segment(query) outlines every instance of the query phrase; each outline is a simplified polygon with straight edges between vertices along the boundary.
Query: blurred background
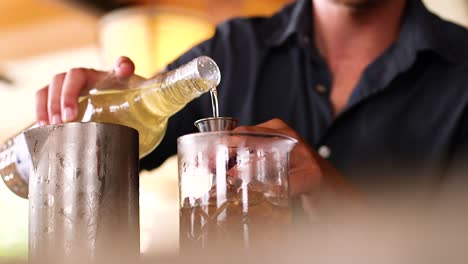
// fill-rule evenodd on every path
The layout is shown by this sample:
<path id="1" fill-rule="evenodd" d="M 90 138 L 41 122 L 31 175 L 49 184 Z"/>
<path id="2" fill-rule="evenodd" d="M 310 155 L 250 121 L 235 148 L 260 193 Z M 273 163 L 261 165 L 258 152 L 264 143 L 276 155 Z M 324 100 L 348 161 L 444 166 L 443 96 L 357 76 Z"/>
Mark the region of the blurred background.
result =
<path id="1" fill-rule="evenodd" d="M 17 0 L 13 1 L 0 1 L 0 9 L 3 14 L 0 18 L 0 112 L 0 142 L 29 125 L 34 119 L 34 101 L 35 91 L 47 84 L 54 74 L 66 71 L 73 67 L 83 67 L 109 69 L 118 56 L 125 55 L 133 58 L 136 63 L 138 74 L 149 77 L 190 47 L 212 35 L 214 31 L 214 25 L 234 16 L 269 15 L 273 13 L 291 0 Z M 178 217 L 176 161 L 173 157 L 157 170 L 143 173 L 141 180 L 140 200 L 141 220 L 141 251 L 145 254 L 171 253 L 178 249 Z M 0 259 L 8 257 L 27 258 L 28 201 L 14 196 L 0 180 Z M 468 27 L 468 0 L 424 0 L 430 9 L 444 18 Z"/>

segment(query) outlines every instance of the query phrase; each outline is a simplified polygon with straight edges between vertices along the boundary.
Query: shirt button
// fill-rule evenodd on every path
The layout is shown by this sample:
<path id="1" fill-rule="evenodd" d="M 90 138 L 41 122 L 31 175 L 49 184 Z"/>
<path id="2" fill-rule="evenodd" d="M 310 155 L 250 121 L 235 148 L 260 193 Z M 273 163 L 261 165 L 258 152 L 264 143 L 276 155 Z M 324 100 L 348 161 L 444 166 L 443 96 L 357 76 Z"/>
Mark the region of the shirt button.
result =
<path id="1" fill-rule="evenodd" d="M 302 36 L 302 41 L 304 45 L 309 45 L 310 41 L 310 38 L 307 36 Z"/>
<path id="2" fill-rule="evenodd" d="M 327 159 L 330 157 L 331 153 L 331 151 L 329 147 L 325 146 L 321 146 L 318 150 L 318 153 L 322 158 Z"/>
<path id="3" fill-rule="evenodd" d="M 319 84 L 318 83 L 315 88 L 317 92 L 322 94 L 327 92 L 327 89 L 325 85 Z"/>

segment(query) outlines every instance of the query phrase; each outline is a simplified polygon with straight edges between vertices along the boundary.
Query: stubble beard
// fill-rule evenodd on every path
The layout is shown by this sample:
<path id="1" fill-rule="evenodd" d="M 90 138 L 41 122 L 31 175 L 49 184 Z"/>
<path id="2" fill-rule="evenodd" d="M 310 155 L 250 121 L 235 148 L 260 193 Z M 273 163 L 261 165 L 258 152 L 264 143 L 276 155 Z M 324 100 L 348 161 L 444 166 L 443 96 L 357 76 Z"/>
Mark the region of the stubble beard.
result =
<path id="1" fill-rule="evenodd" d="M 388 0 L 328 0 L 336 4 L 338 4 L 354 9 L 359 10 L 372 8 L 380 5 L 387 1 Z"/>

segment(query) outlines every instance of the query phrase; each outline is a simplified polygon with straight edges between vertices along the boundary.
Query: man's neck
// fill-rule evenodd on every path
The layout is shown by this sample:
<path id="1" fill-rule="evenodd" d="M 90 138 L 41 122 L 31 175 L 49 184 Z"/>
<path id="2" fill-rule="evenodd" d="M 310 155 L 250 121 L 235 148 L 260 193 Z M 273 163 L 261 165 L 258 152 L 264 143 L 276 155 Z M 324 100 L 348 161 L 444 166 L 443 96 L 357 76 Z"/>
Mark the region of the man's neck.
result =
<path id="1" fill-rule="evenodd" d="M 353 2 L 353 0 L 313 0 L 314 37 L 316 45 L 329 66 L 333 79 L 333 83 L 330 97 L 333 108 L 333 113 L 335 117 L 344 110 L 352 93 L 359 81 L 366 67 L 385 51 L 398 37 L 401 25 L 401 20 L 406 0 L 354 0 L 354 2 L 368 2 L 373 4 L 361 6 L 354 6 L 343 4 L 343 2 Z"/>
<path id="2" fill-rule="evenodd" d="M 314 35 L 317 47 L 321 53 L 329 63 L 334 64 L 334 62 L 349 58 L 350 59 L 358 58 L 371 61 L 379 55 L 397 39 L 399 32 L 401 22 L 401 18 L 406 0 L 390 0 L 372 1 L 372 4 L 361 6 L 353 6 L 340 3 L 346 1 L 330 0 L 313 0 Z"/>

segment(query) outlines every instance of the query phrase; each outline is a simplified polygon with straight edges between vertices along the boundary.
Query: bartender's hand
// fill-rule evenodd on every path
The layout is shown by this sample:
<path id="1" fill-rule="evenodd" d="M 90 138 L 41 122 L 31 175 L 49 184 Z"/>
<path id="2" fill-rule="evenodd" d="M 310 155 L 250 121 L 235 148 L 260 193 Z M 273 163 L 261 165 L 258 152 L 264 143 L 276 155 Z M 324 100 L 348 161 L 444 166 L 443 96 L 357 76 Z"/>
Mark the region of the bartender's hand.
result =
<path id="1" fill-rule="evenodd" d="M 128 57 L 120 57 L 116 62 L 114 67 L 111 72 L 98 71 L 93 69 L 79 68 L 73 68 L 67 72 L 58 74 L 53 77 L 50 84 L 36 92 L 36 117 L 38 125 L 55 124 L 72 121 L 76 119 L 78 114 L 78 100 L 79 96 L 84 94 L 90 90 L 95 84 L 107 76 L 112 73 L 118 78 L 127 78 L 133 74 L 135 68 L 133 63 Z"/>
<path id="2" fill-rule="evenodd" d="M 269 121 L 255 126 L 236 127 L 235 131 L 277 133 L 283 134 L 289 136 L 298 140 L 298 144 L 295 146 L 290 155 L 290 191 L 293 196 L 301 196 L 304 208 L 307 213 L 316 215 L 318 210 L 327 212 L 336 216 L 346 210 L 353 208 L 363 208 L 364 200 L 360 193 L 349 183 L 339 173 L 332 165 L 318 155 L 316 151 L 310 146 L 293 130 L 284 122 L 279 119 L 273 119 Z"/>

